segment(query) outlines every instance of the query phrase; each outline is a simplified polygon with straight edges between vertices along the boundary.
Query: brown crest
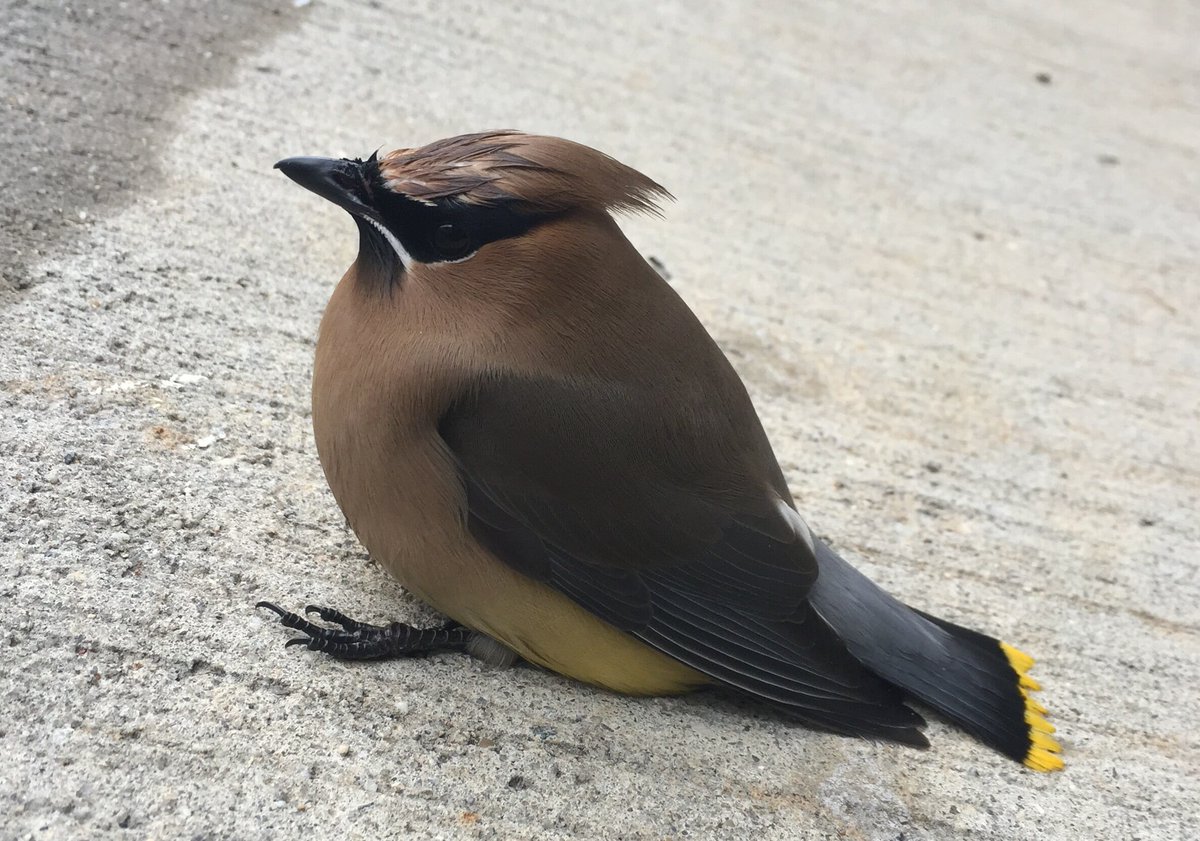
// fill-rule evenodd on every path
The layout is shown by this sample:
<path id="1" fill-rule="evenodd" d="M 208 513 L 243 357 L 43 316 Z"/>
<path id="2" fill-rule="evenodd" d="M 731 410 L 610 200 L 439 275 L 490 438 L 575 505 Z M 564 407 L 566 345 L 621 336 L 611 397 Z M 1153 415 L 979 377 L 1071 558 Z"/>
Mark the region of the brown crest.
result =
<path id="1" fill-rule="evenodd" d="M 379 158 L 380 179 L 388 189 L 428 204 L 448 198 L 479 205 L 510 203 L 519 211 L 534 213 L 554 213 L 577 207 L 604 210 L 658 213 L 658 200 L 672 198 L 663 187 L 635 170 L 590 147 L 556 137 L 530 135 L 508 129 L 447 138 L 416 149 L 398 149 Z"/>

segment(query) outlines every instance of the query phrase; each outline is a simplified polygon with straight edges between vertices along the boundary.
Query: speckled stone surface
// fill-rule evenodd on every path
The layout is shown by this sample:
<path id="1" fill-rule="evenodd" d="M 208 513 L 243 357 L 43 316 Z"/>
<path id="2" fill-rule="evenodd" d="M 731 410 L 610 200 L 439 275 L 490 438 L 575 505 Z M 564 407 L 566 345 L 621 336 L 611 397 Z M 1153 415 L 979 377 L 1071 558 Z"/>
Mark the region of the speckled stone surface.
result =
<path id="1" fill-rule="evenodd" d="M 123 59 L 72 79 L 70 57 L 29 47 L 59 11 L 47 2 L 8 4 L 34 22 L 0 50 L 25 72 L 20 108 L 51 108 L 112 192 L 65 228 L 78 178 L 5 177 L 6 290 L 0 301 L 0 838 L 497 838 L 1193 839 L 1200 836 L 1200 520 L 1200 165 L 1200 14 L 1193 3 L 1107 4 L 760 3 L 745 11 L 698 3 L 412 3 L 315 0 L 309 5 L 259 3 L 242 18 L 198 23 L 192 4 L 166 10 L 168 31 L 219 33 L 212 73 L 121 47 L 124 17 L 103 13 L 74 35 Z M 627 221 L 634 243 L 659 261 L 743 374 L 807 520 L 871 575 L 910 603 L 1001 636 L 1032 654 L 1069 763 L 1061 775 L 1030 774 L 933 717 L 927 753 L 818 734 L 731 699 L 622 699 L 525 667 L 500 672 L 459 656 L 361 666 L 282 648 L 287 636 L 254 601 L 331 604 L 366 619 L 436 622 L 363 554 L 324 487 L 306 408 L 313 342 L 323 304 L 357 243 L 350 221 L 270 168 L 291 154 L 353 155 L 498 126 L 558 134 L 602 148 L 660 181 L 679 197 L 662 218 Z M 146 91 L 137 132 L 150 177 L 111 135 L 92 143 L 110 85 Z"/>

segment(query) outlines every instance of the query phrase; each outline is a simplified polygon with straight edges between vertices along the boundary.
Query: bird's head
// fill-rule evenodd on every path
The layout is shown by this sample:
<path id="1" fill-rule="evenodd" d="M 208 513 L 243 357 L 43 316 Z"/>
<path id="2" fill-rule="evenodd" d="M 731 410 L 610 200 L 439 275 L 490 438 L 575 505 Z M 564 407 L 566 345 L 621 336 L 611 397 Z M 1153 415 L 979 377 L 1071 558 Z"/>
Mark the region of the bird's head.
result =
<path id="1" fill-rule="evenodd" d="M 494 131 L 444 139 L 416 149 L 401 149 L 362 160 L 298 157 L 282 160 L 275 166 L 299 184 L 349 211 L 360 229 L 359 272 L 369 283 L 404 284 L 407 276 L 448 264 L 467 263 L 494 276 L 543 228 L 566 219 L 606 219 L 609 211 L 656 212 L 656 201 L 670 195 L 655 182 L 601 152 L 567 140 L 508 131 Z"/>

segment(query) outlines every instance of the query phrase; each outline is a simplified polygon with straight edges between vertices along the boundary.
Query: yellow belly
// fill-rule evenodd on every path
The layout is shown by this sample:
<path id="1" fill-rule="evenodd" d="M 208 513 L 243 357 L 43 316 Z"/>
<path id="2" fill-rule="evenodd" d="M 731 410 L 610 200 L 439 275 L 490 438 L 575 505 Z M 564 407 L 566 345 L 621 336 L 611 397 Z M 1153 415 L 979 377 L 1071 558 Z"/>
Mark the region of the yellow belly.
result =
<path id="1" fill-rule="evenodd" d="M 684 693 L 710 682 L 710 679 L 597 618 L 555 590 L 511 570 L 476 547 L 473 558 L 462 560 L 477 573 L 446 587 L 447 579 L 440 577 L 434 582 L 416 581 L 421 571 L 395 570 L 400 582 L 429 604 L 463 624 L 499 640 L 530 662 L 563 675 L 620 693 L 636 695 L 664 695 Z"/>

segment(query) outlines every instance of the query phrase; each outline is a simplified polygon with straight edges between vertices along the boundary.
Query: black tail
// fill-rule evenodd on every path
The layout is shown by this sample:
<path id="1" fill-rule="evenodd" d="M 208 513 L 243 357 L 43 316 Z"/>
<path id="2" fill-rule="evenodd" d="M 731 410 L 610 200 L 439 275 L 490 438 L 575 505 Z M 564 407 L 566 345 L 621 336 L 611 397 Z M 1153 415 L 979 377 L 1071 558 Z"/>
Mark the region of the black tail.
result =
<path id="1" fill-rule="evenodd" d="M 820 541 L 815 541 L 820 574 L 809 596 L 813 606 L 841 637 L 851 654 L 874 672 L 936 710 L 1000 752 L 1036 770 L 1053 771 L 1063 767 L 1058 743 L 1050 736 L 1054 729 L 1043 716 L 1047 710 L 1028 694 L 1040 687 L 1027 673 L 1033 664 L 1032 658 L 994 638 L 914 610 L 887 594 Z"/>

